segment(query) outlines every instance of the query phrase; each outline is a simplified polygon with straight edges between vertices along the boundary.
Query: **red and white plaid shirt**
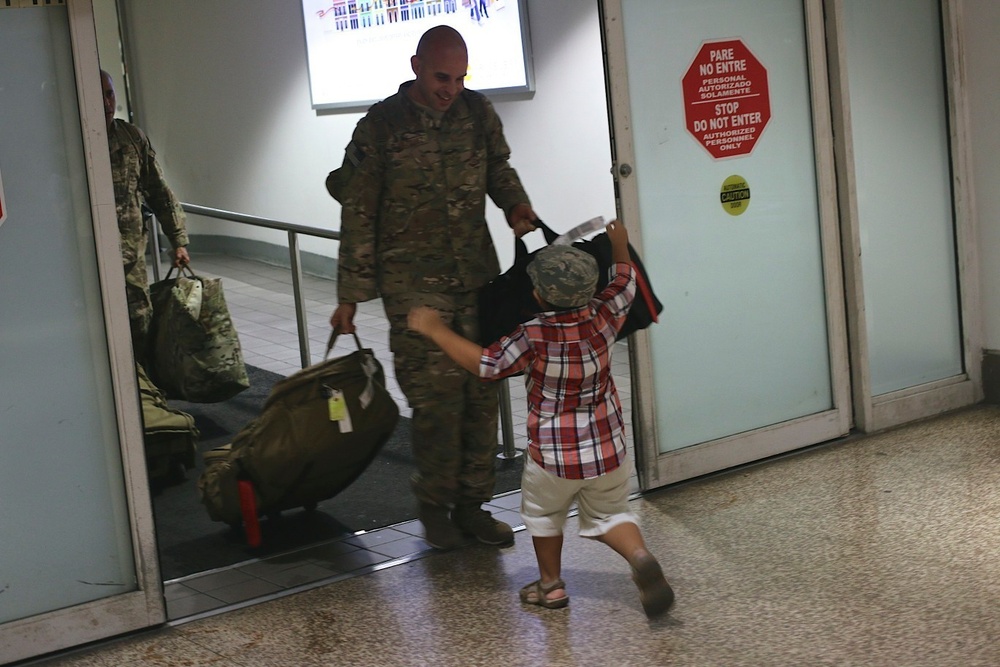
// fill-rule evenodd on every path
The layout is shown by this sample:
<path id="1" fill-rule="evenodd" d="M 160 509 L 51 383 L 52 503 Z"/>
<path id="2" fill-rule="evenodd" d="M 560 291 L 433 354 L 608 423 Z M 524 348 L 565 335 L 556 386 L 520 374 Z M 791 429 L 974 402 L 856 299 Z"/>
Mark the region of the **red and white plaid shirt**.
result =
<path id="1" fill-rule="evenodd" d="M 628 263 L 617 263 L 612 268 L 616 273 L 605 289 L 586 305 L 570 311 L 549 311 L 520 326 L 509 336 L 484 349 L 480 362 L 479 376 L 488 379 L 499 379 L 524 371 L 529 413 L 527 418 L 528 452 L 534 461 L 557 476 L 568 479 L 589 479 L 611 472 L 623 463 L 626 451 L 622 410 L 611 372 L 611 350 L 636 293 L 635 271 Z"/>

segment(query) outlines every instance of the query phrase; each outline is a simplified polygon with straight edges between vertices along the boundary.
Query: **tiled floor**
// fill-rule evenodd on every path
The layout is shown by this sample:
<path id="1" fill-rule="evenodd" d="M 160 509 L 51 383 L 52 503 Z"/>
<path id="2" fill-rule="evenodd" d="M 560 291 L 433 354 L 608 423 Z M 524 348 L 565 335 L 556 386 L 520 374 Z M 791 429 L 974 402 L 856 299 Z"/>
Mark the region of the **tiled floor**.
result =
<path id="1" fill-rule="evenodd" d="M 210 572 L 200 572 L 165 583 L 168 617 L 173 620 L 208 614 L 313 587 L 417 559 L 432 552 L 423 540 L 420 522 L 412 521 L 405 523 Z M 240 258 L 216 255 L 194 256 L 191 264 L 199 275 L 222 278 L 227 304 L 240 337 L 245 363 L 286 376 L 302 369 L 290 270 Z M 337 300 L 334 282 L 305 275 L 302 282 L 312 363 L 322 361 L 330 332 L 329 319 Z M 411 414 L 395 380 L 388 344 L 388 328 L 379 301 L 360 304 L 355 320 L 362 345 L 372 349 L 386 371 L 387 387 L 396 399 L 404 417 Z M 524 384 L 516 380 L 509 383 L 515 451 L 525 448 L 524 423 L 526 416 Z M 631 417 L 630 384 L 627 347 L 620 342 L 614 354 L 614 373 L 628 424 Z M 500 519 L 522 530 L 519 513 L 520 493 L 516 492 L 495 499 L 489 509 Z M 330 356 L 348 352 L 355 346 L 350 337 L 338 340 Z M 633 490 L 638 491 L 637 480 L 633 477 Z"/>
<path id="2" fill-rule="evenodd" d="M 522 531 L 511 548 L 499 549 L 478 545 L 418 558 L 390 567 L 366 565 L 358 575 L 222 614 L 185 620 L 37 662 L 45 667 L 201 666 L 224 667 L 323 667 L 365 665 L 381 667 L 544 667 L 997 667 L 1000 654 L 1000 406 L 976 407 L 863 438 L 853 438 L 644 495 L 633 503 L 649 547 L 660 560 L 676 592 L 676 604 L 666 617 L 646 619 L 624 560 L 602 544 L 578 538 L 575 521 L 568 523 L 561 572 L 572 600 L 566 609 L 548 610 L 519 603 L 518 589 L 538 576 L 530 538 Z M 337 555 L 319 551 L 311 555 L 303 576 L 336 563 Z M 392 541 L 369 547 L 388 551 Z M 257 564 L 262 575 L 271 565 Z"/>

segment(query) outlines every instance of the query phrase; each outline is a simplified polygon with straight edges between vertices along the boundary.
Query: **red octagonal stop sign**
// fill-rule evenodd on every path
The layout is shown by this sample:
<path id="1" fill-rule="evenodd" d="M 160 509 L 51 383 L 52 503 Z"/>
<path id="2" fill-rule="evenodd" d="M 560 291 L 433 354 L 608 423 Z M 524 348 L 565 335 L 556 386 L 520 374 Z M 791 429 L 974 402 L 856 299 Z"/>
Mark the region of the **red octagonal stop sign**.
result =
<path id="1" fill-rule="evenodd" d="M 703 43 L 682 80 L 686 125 L 688 130 L 708 151 L 715 159 L 749 154 L 770 118 L 769 96 L 766 70 L 740 39 Z"/>

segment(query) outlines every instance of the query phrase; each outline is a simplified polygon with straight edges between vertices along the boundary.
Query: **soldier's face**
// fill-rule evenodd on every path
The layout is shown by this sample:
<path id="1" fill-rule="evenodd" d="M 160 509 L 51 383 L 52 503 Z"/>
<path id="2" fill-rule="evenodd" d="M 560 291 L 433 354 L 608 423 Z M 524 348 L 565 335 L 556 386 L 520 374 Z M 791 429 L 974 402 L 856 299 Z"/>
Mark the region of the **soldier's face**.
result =
<path id="1" fill-rule="evenodd" d="M 107 126 L 109 127 L 114 118 L 116 103 L 116 97 L 113 82 L 110 77 L 102 74 L 101 78 L 102 86 L 104 110 L 105 118 Z"/>
<path id="2" fill-rule="evenodd" d="M 443 112 L 448 110 L 456 98 L 464 89 L 464 82 L 468 67 L 467 50 L 458 47 L 430 49 L 423 57 L 415 56 L 411 57 L 411 66 L 416 77 L 416 81 L 410 89 L 410 94 L 415 101 L 432 109 Z"/>

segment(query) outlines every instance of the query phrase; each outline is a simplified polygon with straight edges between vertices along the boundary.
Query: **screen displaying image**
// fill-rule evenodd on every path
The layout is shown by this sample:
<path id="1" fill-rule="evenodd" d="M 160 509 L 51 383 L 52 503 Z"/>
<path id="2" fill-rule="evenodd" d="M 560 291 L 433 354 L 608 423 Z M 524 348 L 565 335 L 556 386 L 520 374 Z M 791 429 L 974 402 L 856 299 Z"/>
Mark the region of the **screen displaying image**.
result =
<path id="1" fill-rule="evenodd" d="M 443 24 L 456 28 L 465 40 L 470 53 L 466 87 L 485 93 L 533 92 L 533 85 L 526 11 L 522 0 L 302 0 L 312 105 L 314 109 L 363 108 L 396 92 L 399 84 L 413 78 L 410 62 L 420 36 L 431 27 Z"/>

